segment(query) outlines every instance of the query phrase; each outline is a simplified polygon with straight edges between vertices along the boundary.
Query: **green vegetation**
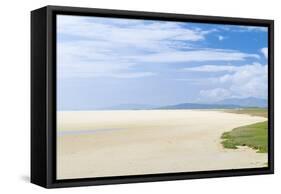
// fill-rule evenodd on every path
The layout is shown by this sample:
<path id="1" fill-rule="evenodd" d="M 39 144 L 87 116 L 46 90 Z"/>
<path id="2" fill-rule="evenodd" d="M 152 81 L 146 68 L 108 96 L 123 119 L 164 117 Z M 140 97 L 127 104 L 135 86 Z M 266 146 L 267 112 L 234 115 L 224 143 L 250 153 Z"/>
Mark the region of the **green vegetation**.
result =
<path id="1" fill-rule="evenodd" d="M 222 143 L 225 148 L 228 148 L 237 149 L 237 146 L 247 146 L 258 150 L 259 153 L 266 153 L 268 150 L 268 123 L 266 120 L 265 122 L 261 122 L 250 125 L 239 127 L 232 130 L 233 131 L 223 133 L 222 138 L 223 139 Z M 266 108 L 241 108 L 243 109 L 238 109 L 226 110 L 226 112 L 234 113 L 239 114 L 246 114 L 254 116 L 259 116 L 263 117 L 268 118 L 268 109 Z"/>
<path id="2" fill-rule="evenodd" d="M 233 113 L 242 114 L 246 114 L 254 116 L 260 116 L 268 118 L 268 109 L 266 108 L 243 108 L 239 109 L 236 109 L 226 110 L 226 112 Z"/>
<path id="3" fill-rule="evenodd" d="M 237 146 L 247 146 L 258 150 L 259 153 L 266 153 L 268 150 L 268 123 L 266 120 L 265 122 L 261 122 L 249 125 L 236 128 L 235 127 L 232 131 L 223 133 L 222 138 L 223 139 L 222 143 L 225 148 L 228 148 L 237 149 Z"/>

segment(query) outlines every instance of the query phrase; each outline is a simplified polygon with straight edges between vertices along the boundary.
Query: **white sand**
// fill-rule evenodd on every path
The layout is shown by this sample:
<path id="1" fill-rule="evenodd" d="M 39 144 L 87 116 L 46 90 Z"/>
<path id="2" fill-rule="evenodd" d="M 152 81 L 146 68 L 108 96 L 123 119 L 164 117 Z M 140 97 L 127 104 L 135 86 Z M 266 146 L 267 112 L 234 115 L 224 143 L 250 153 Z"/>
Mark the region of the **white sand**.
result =
<path id="1" fill-rule="evenodd" d="M 267 162 L 267 154 L 259 153 L 247 147 L 243 147 L 239 149 L 223 149 L 220 138 L 223 132 L 229 131 L 236 127 L 250 124 L 267 120 L 265 118 L 252 116 L 241 114 L 227 113 L 222 111 L 208 110 L 139 110 L 137 111 L 84 111 L 62 112 L 58 112 L 57 165 L 57 178 L 61 179 L 95 177 L 114 176 L 143 174 L 177 172 L 200 171 L 227 169 L 252 168 L 265 166 Z"/>

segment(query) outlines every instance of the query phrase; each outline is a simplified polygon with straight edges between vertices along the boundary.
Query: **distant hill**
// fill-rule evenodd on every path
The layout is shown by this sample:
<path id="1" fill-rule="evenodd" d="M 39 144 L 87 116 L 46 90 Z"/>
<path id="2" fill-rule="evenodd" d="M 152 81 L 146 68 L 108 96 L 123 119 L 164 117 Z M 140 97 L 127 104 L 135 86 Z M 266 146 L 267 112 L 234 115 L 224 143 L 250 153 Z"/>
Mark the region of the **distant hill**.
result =
<path id="1" fill-rule="evenodd" d="M 160 107 L 156 109 L 222 109 L 237 108 L 241 108 L 241 107 L 237 105 L 227 104 L 205 104 L 189 103 L 184 103 L 180 104 L 174 105 Z"/>
<path id="2" fill-rule="evenodd" d="M 267 100 L 258 98 L 250 97 L 248 98 L 234 98 L 226 99 L 212 103 L 183 103 L 171 105 L 163 106 L 159 106 L 143 104 L 122 104 L 114 106 L 102 108 L 99 110 L 141 110 L 162 109 L 223 109 L 244 108 L 251 107 L 266 108 L 267 106 Z"/>
<path id="3" fill-rule="evenodd" d="M 122 104 L 118 105 L 104 108 L 101 109 L 108 110 L 147 110 L 155 108 L 157 106 L 142 104 Z"/>
<path id="4" fill-rule="evenodd" d="M 237 98 L 225 99 L 211 104 L 207 103 L 184 103 L 172 105 L 165 106 L 156 108 L 157 109 L 222 109 L 241 108 L 247 108 L 251 107 L 262 108 L 266 108 L 267 106 L 267 101 L 264 99 L 250 97 L 248 98 Z"/>
<path id="5" fill-rule="evenodd" d="M 251 97 L 247 97 L 249 98 L 244 98 L 238 99 L 240 98 L 234 98 L 226 99 L 216 102 L 215 104 L 221 105 L 225 105 L 232 104 L 238 105 L 242 107 L 257 107 L 264 108 L 268 106 L 267 101 L 267 100 L 259 98 Z"/>

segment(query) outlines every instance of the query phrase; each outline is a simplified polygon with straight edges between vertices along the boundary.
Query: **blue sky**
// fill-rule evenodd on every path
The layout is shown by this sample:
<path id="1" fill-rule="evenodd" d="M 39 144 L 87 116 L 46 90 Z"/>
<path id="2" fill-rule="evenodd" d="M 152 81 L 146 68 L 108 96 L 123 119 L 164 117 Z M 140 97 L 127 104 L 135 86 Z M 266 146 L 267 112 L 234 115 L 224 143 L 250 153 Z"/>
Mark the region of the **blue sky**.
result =
<path id="1" fill-rule="evenodd" d="M 239 98 L 254 97 L 267 99 L 267 50 L 268 46 L 267 37 L 267 28 L 263 27 L 192 23 L 110 18 L 58 15 L 57 20 L 57 86 L 58 110 L 82 110 L 97 109 L 125 104 L 168 105 L 187 102 L 210 103 L 229 98 Z"/>

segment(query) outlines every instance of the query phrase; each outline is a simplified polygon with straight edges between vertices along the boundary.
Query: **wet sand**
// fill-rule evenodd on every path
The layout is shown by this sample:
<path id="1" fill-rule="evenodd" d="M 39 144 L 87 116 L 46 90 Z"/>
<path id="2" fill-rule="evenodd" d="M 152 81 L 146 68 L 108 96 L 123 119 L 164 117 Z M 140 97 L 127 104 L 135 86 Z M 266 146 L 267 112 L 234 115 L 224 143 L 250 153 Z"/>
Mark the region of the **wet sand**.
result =
<path id="1" fill-rule="evenodd" d="M 147 174 L 177 172 L 184 172 L 229 169 L 250 168 L 262 167 L 266 165 L 267 161 L 267 154 L 263 153 L 259 153 L 247 147 L 242 147 L 239 149 L 224 149 L 221 143 L 221 136 L 223 132 L 229 131 L 236 127 L 264 121 L 266 118 L 241 114 L 229 113 L 217 110 L 131 110 L 127 111 L 68 111 L 58 112 L 57 119 L 58 123 L 57 150 L 57 179 L 81 178 Z"/>

